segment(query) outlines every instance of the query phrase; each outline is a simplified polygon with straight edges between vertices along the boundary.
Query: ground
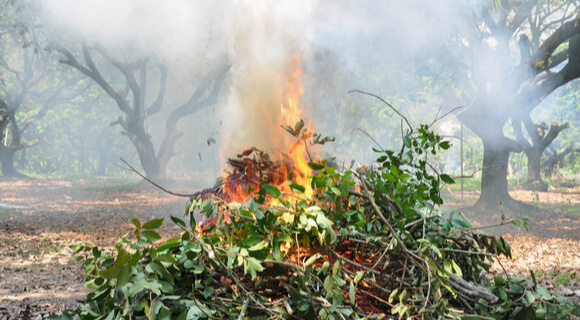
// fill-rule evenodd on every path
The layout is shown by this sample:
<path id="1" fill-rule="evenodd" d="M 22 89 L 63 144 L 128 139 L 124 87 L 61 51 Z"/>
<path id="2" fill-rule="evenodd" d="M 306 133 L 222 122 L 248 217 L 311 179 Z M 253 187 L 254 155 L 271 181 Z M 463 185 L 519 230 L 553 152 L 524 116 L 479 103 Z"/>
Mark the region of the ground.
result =
<path id="1" fill-rule="evenodd" d="M 182 216 L 186 199 L 169 195 L 147 184 L 107 179 L 95 180 L 79 180 L 9 179 L 0 177 L 0 319 L 39 319 L 49 314 L 75 310 L 77 305 L 83 302 L 87 292 L 83 286 L 83 275 L 80 262 L 74 260 L 68 245 L 78 242 L 93 243 L 103 247 L 110 246 L 119 237 L 132 230 L 131 218 L 137 218 L 144 221 L 154 218 L 167 218 L 162 233 L 168 236 L 180 233 L 168 219 L 170 215 Z M 534 206 L 520 215 L 530 215 L 529 230 L 519 229 L 510 224 L 487 230 L 506 236 L 511 245 L 514 259 L 510 260 L 503 258 L 494 267 L 494 272 L 517 274 L 529 278 L 531 269 L 540 283 L 555 293 L 568 296 L 580 303 L 580 193 L 579 189 L 567 188 L 543 193 L 518 190 L 510 192 L 514 198 L 526 201 Z M 466 215 L 478 226 L 501 223 L 501 210 L 476 215 L 466 210 Z M 475 192 L 465 193 L 462 206 L 459 192 L 448 190 L 448 206 L 456 210 L 473 203 L 477 196 Z M 171 190 L 190 194 L 196 190 L 191 185 L 183 183 Z M 517 218 L 516 213 L 508 213 L 506 219 Z"/>

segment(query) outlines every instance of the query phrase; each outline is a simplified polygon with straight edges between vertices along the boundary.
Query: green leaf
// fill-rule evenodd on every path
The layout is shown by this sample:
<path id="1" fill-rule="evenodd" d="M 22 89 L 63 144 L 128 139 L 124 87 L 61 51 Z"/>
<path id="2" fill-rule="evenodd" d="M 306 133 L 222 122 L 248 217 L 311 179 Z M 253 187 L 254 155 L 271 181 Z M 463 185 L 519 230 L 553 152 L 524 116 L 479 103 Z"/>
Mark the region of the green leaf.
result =
<path id="1" fill-rule="evenodd" d="M 403 142 L 404 144 L 407 148 L 411 148 L 412 144 L 411 139 L 409 136 L 405 136 L 404 138 L 403 136 Z"/>
<path id="2" fill-rule="evenodd" d="M 294 131 L 296 135 L 300 135 L 300 133 L 302 129 L 304 126 L 304 122 L 301 118 L 295 125 Z"/>
<path id="3" fill-rule="evenodd" d="M 289 185 L 292 191 L 300 193 L 304 193 L 305 191 L 305 187 L 295 183 L 292 183 Z"/>
<path id="4" fill-rule="evenodd" d="M 244 239 L 243 246 L 245 247 L 249 247 L 254 246 L 254 245 L 263 241 L 264 236 L 260 235 L 252 234 L 248 236 L 247 237 L 245 241 Z"/>
<path id="5" fill-rule="evenodd" d="M 340 196 L 341 196 L 341 192 L 337 187 L 333 186 L 332 185 L 331 190 L 335 195 Z"/>
<path id="6" fill-rule="evenodd" d="M 118 277 L 117 278 L 116 288 L 119 289 L 121 288 L 129 282 L 129 280 L 131 273 L 131 268 L 125 267 L 124 267 L 120 270 Z"/>
<path id="7" fill-rule="evenodd" d="M 115 312 L 116 314 L 115 310 L 112 310 L 105 319 L 102 320 L 113 320 L 115 316 Z"/>
<path id="8" fill-rule="evenodd" d="M 186 318 L 186 320 L 196 320 L 207 317 L 200 308 L 194 305 L 189 308 Z"/>
<path id="9" fill-rule="evenodd" d="M 206 299 L 214 294 L 215 290 L 213 287 L 209 286 L 204 289 L 204 296 Z"/>
<path id="10" fill-rule="evenodd" d="M 252 279 L 255 279 L 257 276 L 257 272 L 262 272 L 264 269 L 260 262 L 260 261 L 253 257 L 249 257 L 245 260 L 244 267 L 244 274 L 250 273 Z"/>
<path id="11" fill-rule="evenodd" d="M 316 221 L 318 225 L 322 228 L 329 230 L 333 230 L 332 229 L 333 222 L 329 219 L 321 212 L 321 213 L 316 216 Z"/>
<path id="12" fill-rule="evenodd" d="M 448 184 L 454 184 L 455 182 L 449 175 L 445 174 L 441 174 L 440 177 L 440 179 L 444 182 Z"/>
<path id="13" fill-rule="evenodd" d="M 324 169 L 324 164 L 322 164 L 314 162 L 308 162 L 308 167 L 311 169 L 316 171 Z"/>
<path id="14" fill-rule="evenodd" d="M 504 285 L 506 281 L 507 280 L 502 277 L 498 276 L 494 278 L 494 282 L 496 286 L 502 286 Z"/>
<path id="15" fill-rule="evenodd" d="M 529 291 L 526 291 L 525 293 L 525 297 L 528 305 L 530 305 L 534 303 L 536 299 L 533 293 Z"/>
<path id="16" fill-rule="evenodd" d="M 451 218 L 451 224 L 456 228 L 460 230 L 471 229 L 473 228 L 473 226 L 469 220 L 467 219 L 463 213 L 460 212 L 456 214 Z"/>
<path id="17" fill-rule="evenodd" d="M 258 251 L 263 249 L 266 248 L 267 242 L 265 241 L 260 241 L 260 242 L 252 246 L 247 249 L 249 251 Z"/>
<path id="18" fill-rule="evenodd" d="M 441 149 L 446 150 L 450 148 L 451 146 L 450 142 L 448 141 L 444 141 L 440 143 L 439 146 Z"/>
<path id="19" fill-rule="evenodd" d="M 463 275 L 461 269 L 457 263 L 453 260 L 451 260 L 453 269 L 455 274 L 459 277 L 463 278 Z"/>
<path id="20" fill-rule="evenodd" d="M 294 130 L 291 126 L 287 126 L 286 124 L 286 126 L 282 125 L 281 127 L 289 133 L 294 136 L 296 136 L 296 134 Z"/>
<path id="21" fill-rule="evenodd" d="M 332 142 L 335 141 L 335 137 L 331 136 L 328 136 L 316 142 L 319 143 L 317 144 L 323 145 L 328 142 Z"/>
<path id="22" fill-rule="evenodd" d="M 390 303 L 391 303 L 396 299 L 398 295 L 398 290 L 399 292 L 398 288 L 394 290 L 393 290 L 389 296 L 388 301 Z"/>
<path id="23" fill-rule="evenodd" d="M 357 284 L 358 284 L 358 283 L 362 278 L 364 276 L 364 272 L 362 271 L 358 271 L 356 274 L 356 275 L 354 279 L 354 283 Z"/>
<path id="24" fill-rule="evenodd" d="M 318 259 L 322 257 L 320 254 L 315 254 L 313 255 L 307 259 L 308 260 L 304 263 L 304 267 L 306 268 L 309 267 Z"/>
<path id="25" fill-rule="evenodd" d="M 139 229 L 140 231 L 141 225 L 140 221 L 136 218 L 131 219 L 131 221 L 136 227 L 138 231 Z"/>
<path id="26" fill-rule="evenodd" d="M 353 306 L 355 303 L 355 287 L 353 282 L 352 281 L 350 282 L 349 295 L 350 302 Z"/>
<path id="27" fill-rule="evenodd" d="M 108 280 L 112 279 L 117 277 L 120 272 L 120 269 L 122 269 L 118 266 L 112 266 L 108 268 L 99 272 L 99 275 L 104 278 Z"/>
<path id="28" fill-rule="evenodd" d="M 176 217 L 171 215 L 170 217 L 173 222 L 179 226 L 184 227 L 182 228 L 186 228 L 186 223 L 182 220 Z"/>
<path id="29" fill-rule="evenodd" d="M 291 243 L 293 242 L 293 240 L 290 235 L 283 233 L 278 236 L 278 240 L 281 241 Z"/>
<path id="30" fill-rule="evenodd" d="M 117 266 L 122 266 L 126 265 L 129 260 L 131 256 L 128 252 L 121 248 L 118 252 L 117 259 L 116 257 L 115 264 Z"/>
<path id="31" fill-rule="evenodd" d="M 128 266 L 134 266 L 138 263 L 141 258 L 141 254 L 140 251 L 136 251 L 131 257 L 127 263 Z"/>
<path id="32" fill-rule="evenodd" d="M 396 166 L 395 165 L 391 165 L 390 171 L 393 176 L 398 179 L 399 177 L 399 172 Z"/>
<path id="33" fill-rule="evenodd" d="M 499 294 L 499 296 L 502 301 L 507 301 L 508 297 L 507 293 L 503 287 L 499 287 L 498 289 L 497 287 Z"/>
<path id="34" fill-rule="evenodd" d="M 161 293 L 160 288 L 161 290 L 162 286 L 158 281 L 154 282 L 150 282 L 145 279 L 141 277 L 141 278 L 134 282 L 129 288 L 128 295 L 131 297 L 133 297 L 139 293 L 147 289 L 154 293 L 158 295 L 162 294 Z"/>
<path id="35" fill-rule="evenodd" d="M 153 219 L 143 224 L 142 228 L 145 229 L 156 229 L 162 226 L 164 219 L 162 218 L 158 219 Z"/>
<path id="36" fill-rule="evenodd" d="M 168 242 L 170 243 L 165 242 L 167 243 L 163 245 L 156 249 L 157 252 L 160 253 L 169 249 L 179 246 L 181 244 L 178 242 Z M 175 239 L 174 237 L 173 239 Z"/>
<path id="37" fill-rule="evenodd" d="M 141 235 L 150 242 L 154 242 L 160 240 L 161 240 L 161 236 L 156 232 L 148 230 L 141 232 Z"/>
<path id="38" fill-rule="evenodd" d="M 278 198 L 281 196 L 281 192 L 276 186 L 269 184 L 265 184 L 261 189 L 265 192 L 269 194 L 274 198 Z"/>
<path id="39" fill-rule="evenodd" d="M 548 301 L 552 300 L 553 298 L 553 296 L 549 293 L 545 287 L 538 287 L 536 290 L 536 294 L 538 298 Z"/>

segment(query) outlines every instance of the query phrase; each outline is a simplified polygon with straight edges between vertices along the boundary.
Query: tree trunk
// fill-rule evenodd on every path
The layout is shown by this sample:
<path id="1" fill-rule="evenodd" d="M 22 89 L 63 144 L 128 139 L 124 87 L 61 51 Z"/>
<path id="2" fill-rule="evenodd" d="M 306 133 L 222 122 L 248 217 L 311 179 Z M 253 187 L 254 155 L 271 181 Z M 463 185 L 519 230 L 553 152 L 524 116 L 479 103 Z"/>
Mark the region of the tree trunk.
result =
<path id="1" fill-rule="evenodd" d="M 109 156 L 109 151 L 111 148 L 112 143 L 112 139 L 106 135 L 106 130 L 102 130 L 99 140 L 100 141 L 99 146 L 97 150 L 98 154 L 98 163 L 96 171 L 96 175 L 101 176 L 106 176 L 106 168 Z"/>
<path id="2" fill-rule="evenodd" d="M 0 145 L 0 164 L 2 167 L 2 172 L 3 176 L 7 177 L 16 178 L 21 178 L 26 176 L 22 174 L 15 169 L 14 162 L 14 155 L 16 150 L 12 148 L 8 148 L 3 145 Z"/>
<path id="3" fill-rule="evenodd" d="M 507 170 L 510 152 L 513 150 L 504 143 L 496 141 L 483 141 L 484 151 L 481 188 L 481 195 L 475 206 L 484 206 L 499 207 L 500 203 L 505 203 L 514 201 L 509 194 L 508 190 L 507 175 Z"/>
<path id="4" fill-rule="evenodd" d="M 524 187 L 528 190 L 543 191 L 547 191 L 548 185 L 544 183 L 541 179 L 540 171 L 541 167 L 541 157 L 545 148 L 541 148 L 541 144 L 540 146 L 534 146 L 530 151 L 526 153 L 528 159 L 528 163 L 527 167 L 528 171 L 527 181 Z"/>
<path id="5" fill-rule="evenodd" d="M 541 177 L 540 176 L 540 168 L 541 156 L 543 152 L 543 150 L 538 150 L 540 149 L 535 148 L 531 154 L 527 154 L 528 158 L 528 177 L 527 181 L 530 183 L 531 182 L 540 181 Z"/>
<path id="6" fill-rule="evenodd" d="M 140 130 L 137 132 L 129 132 L 127 134 L 134 145 L 139 155 L 140 162 L 147 178 L 161 180 L 166 178 L 166 173 L 165 168 L 162 169 L 156 156 L 154 147 L 152 142 L 144 130 Z"/>

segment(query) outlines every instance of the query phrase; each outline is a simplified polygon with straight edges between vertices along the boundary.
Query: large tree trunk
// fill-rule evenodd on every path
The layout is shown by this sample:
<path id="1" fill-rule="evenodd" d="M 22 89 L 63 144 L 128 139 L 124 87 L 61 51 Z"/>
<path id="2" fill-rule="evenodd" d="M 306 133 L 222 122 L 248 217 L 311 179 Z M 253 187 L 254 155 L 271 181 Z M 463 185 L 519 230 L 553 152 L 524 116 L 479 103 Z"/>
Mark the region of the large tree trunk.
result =
<path id="1" fill-rule="evenodd" d="M 540 169 L 541 157 L 544 150 L 539 150 L 541 149 L 537 148 L 533 150 L 533 153 L 527 154 L 528 160 L 528 166 L 527 164 L 528 172 L 528 182 L 542 181 L 541 180 L 540 173 Z"/>
<path id="2" fill-rule="evenodd" d="M 495 207 L 499 207 L 501 202 L 503 204 L 514 201 L 509 194 L 508 189 L 507 174 L 507 170 L 510 153 L 513 151 L 513 148 L 505 142 L 491 140 L 489 141 L 483 141 L 484 149 L 484 153 L 482 173 L 481 194 L 475 206 Z"/>
<path id="3" fill-rule="evenodd" d="M 524 187 L 528 190 L 543 191 L 548 191 L 548 185 L 542 181 L 540 173 L 541 169 L 541 158 L 545 148 L 541 148 L 541 146 L 535 146 L 530 151 L 526 153 L 528 159 L 527 170 L 528 172 L 527 181 Z"/>
<path id="4" fill-rule="evenodd" d="M 146 176 L 151 179 L 162 180 L 166 178 L 166 169 L 161 167 L 155 153 L 154 145 L 142 126 L 129 127 L 126 133 L 137 150 L 141 164 Z"/>
<path id="5" fill-rule="evenodd" d="M 112 143 L 112 139 L 107 136 L 106 130 L 103 130 L 99 137 L 99 142 L 100 140 L 99 146 L 97 150 L 98 154 L 98 163 L 96 173 L 99 176 L 106 176 L 106 168 L 108 161 L 109 155 L 109 151 L 111 148 Z"/>
<path id="6" fill-rule="evenodd" d="M 7 177 L 16 178 L 21 178 L 26 176 L 16 170 L 14 164 L 14 159 L 15 149 L 6 147 L 4 145 L 0 145 L 0 163 L 2 167 L 2 172 L 3 176 Z"/>

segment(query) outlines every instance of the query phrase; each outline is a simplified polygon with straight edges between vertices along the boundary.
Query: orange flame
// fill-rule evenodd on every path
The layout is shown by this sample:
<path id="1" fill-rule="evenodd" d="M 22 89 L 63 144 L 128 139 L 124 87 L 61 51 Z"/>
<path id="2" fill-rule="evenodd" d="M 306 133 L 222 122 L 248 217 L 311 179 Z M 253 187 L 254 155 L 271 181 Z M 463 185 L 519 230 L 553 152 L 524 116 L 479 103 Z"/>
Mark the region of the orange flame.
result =
<path id="1" fill-rule="evenodd" d="M 303 71 L 301 67 L 300 55 L 294 55 L 291 62 L 292 68 L 285 88 L 286 104 L 281 104 L 281 112 L 284 124 L 293 126 L 301 119 L 303 108 L 300 104 L 300 98 L 304 92 L 302 81 L 303 75 Z M 298 142 L 288 135 L 286 135 L 285 146 L 286 150 L 290 150 L 290 155 L 294 168 L 294 173 L 297 183 L 306 187 L 305 196 L 312 197 L 312 190 L 306 178 L 311 174 L 306 157 L 308 151 L 306 147 L 306 141 Z M 307 121 L 304 132 L 312 133 L 310 121 Z"/>
<path id="2" fill-rule="evenodd" d="M 270 171 L 269 183 L 276 185 L 283 193 L 310 198 L 313 193 L 308 180 L 311 171 L 308 166 L 306 141 L 299 141 L 281 128 L 280 125 L 286 125 L 293 127 L 301 118 L 304 109 L 300 103 L 300 98 L 304 92 L 302 80 L 304 76 L 301 64 L 301 55 L 297 54 L 292 57 L 289 70 L 286 76 L 286 83 L 284 87 L 283 100 L 280 104 L 279 114 L 274 116 L 271 122 L 277 122 L 282 121 L 282 123 L 270 123 L 271 136 L 280 136 L 277 154 L 279 165 L 277 172 L 273 174 Z M 248 186 L 238 184 L 234 181 L 225 180 L 223 191 L 224 198 L 241 203 L 249 198 L 248 193 Z M 296 194 L 289 186 L 289 178 L 292 171 L 292 182 L 304 186 L 306 190 L 303 194 Z M 245 167 L 245 170 L 254 172 L 244 172 L 248 175 L 262 178 L 263 173 L 259 172 L 260 168 L 256 167 Z M 241 156 L 263 157 L 263 153 L 250 149 L 243 152 Z M 309 121 L 302 130 L 302 134 L 312 135 Z M 293 217 L 280 217 L 284 219 L 293 219 Z M 250 185 L 256 192 L 256 185 Z M 282 152 L 287 152 L 286 157 Z"/>

